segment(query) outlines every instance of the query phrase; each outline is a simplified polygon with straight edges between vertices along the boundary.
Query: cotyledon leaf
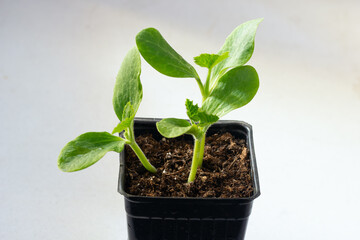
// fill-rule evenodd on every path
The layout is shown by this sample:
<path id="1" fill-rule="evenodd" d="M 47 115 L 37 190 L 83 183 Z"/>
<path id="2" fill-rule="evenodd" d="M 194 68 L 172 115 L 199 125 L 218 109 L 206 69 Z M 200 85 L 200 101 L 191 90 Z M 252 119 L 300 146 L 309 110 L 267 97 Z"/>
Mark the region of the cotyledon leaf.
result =
<path id="1" fill-rule="evenodd" d="M 183 119 L 169 118 L 167 118 L 162 120 L 156 124 L 158 131 L 164 136 L 168 138 L 174 138 L 182 135 L 186 133 L 192 128 L 191 124 L 187 121 Z"/>
<path id="2" fill-rule="evenodd" d="M 123 150 L 125 142 L 122 138 L 112 135 L 106 132 L 89 132 L 79 136 L 75 139 L 67 144 L 62 150 L 59 156 L 58 161 L 58 167 L 63 171 L 67 172 L 71 172 L 81 170 L 88 167 L 92 165 L 102 158 L 107 152 L 111 151 L 120 152 Z"/>
<path id="3" fill-rule="evenodd" d="M 256 32 L 257 28 L 259 24 L 264 18 L 260 18 L 258 19 L 250 20 L 240 25 L 232 31 L 232 33 L 227 37 L 225 42 L 218 54 L 229 52 L 229 57 L 218 63 L 212 70 L 210 84 L 210 88 L 212 87 L 218 77 L 219 77 L 228 69 L 244 65 L 251 57 L 253 53 L 254 49 L 254 44 Z"/>
<path id="4" fill-rule="evenodd" d="M 258 75 L 255 69 L 251 66 L 241 66 L 232 69 L 225 73 L 217 82 L 209 96 L 205 101 L 202 106 L 200 110 L 205 112 L 209 114 L 215 115 L 219 117 L 223 116 L 231 111 L 241 107 L 245 105 L 251 101 L 255 95 L 259 87 L 259 80 Z"/>
<path id="5" fill-rule="evenodd" d="M 193 66 L 191 65 L 170 46 L 157 29 L 153 28 L 147 28 L 138 33 L 136 37 L 136 43 L 139 51 L 143 57 L 152 67 L 158 71 L 163 74 L 171 77 L 186 78 L 199 78 L 197 73 Z"/>
<path id="6" fill-rule="evenodd" d="M 124 120 L 123 119 L 123 115 L 125 106 L 130 102 L 134 110 L 134 113 L 136 113 L 141 102 L 143 94 L 142 85 L 140 81 L 141 65 L 140 55 L 136 47 L 135 47 L 128 52 L 123 61 L 117 76 L 115 86 L 114 88 L 113 103 L 114 110 L 120 121 Z"/>

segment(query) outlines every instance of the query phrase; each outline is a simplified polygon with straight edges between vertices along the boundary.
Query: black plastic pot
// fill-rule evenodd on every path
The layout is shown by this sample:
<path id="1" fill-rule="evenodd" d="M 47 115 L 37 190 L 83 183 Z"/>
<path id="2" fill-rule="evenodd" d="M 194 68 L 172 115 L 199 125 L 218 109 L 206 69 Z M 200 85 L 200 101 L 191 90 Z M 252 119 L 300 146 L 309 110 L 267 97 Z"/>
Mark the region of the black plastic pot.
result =
<path id="1" fill-rule="evenodd" d="M 244 122 L 234 121 L 219 121 L 208 130 L 207 135 L 210 135 L 216 132 L 226 131 L 231 132 L 234 136 L 245 139 L 250 150 L 251 172 L 253 180 L 254 191 L 253 196 L 248 198 L 230 199 L 206 198 L 144 197 L 131 195 L 125 192 L 125 150 L 120 155 L 120 172 L 118 190 L 125 198 L 125 208 L 127 213 L 128 235 L 128 240 L 237 240 L 244 239 L 247 223 L 252 208 L 253 200 L 260 195 L 259 183 L 253 143 L 252 127 L 248 124 Z M 145 119 L 137 118 L 135 121 L 135 134 L 151 133 L 156 137 L 161 138 L 156 129 L 156 123 L 161 119 Z"/>

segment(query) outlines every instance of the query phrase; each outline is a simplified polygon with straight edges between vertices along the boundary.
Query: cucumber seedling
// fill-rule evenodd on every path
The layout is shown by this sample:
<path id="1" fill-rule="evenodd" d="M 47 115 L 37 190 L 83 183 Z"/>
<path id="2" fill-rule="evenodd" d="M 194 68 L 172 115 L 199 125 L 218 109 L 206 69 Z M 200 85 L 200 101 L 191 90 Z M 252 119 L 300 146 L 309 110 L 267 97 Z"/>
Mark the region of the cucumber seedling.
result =
<path id="1" fill-rule="evenodd" d="M 137 144 L 135 140 L 133 125 L 134 125 L 134 118 L 142 99 L 143 94 L 141 80 L 140 82 L 141 65 L 140 54 L 135 46 L 127 54 L 121 66 L 116 79 L 113 98 L 113 104 L 114 110 L 120 122 L 114 129 L 111 134 L 107 132 L 86 132 L 67 144 L 62 150 L 58 158 L 58 165 L 61 170 L 67 172 L 71 172 L 81 170 L 92 165 L 101 159 L 107 152 L 112 151 L 120 153 L 124 149 L 124 145 L 127 144 L 131 147 L 145 168 L 152 173 L 156 173 L 156 169 L 148 160 Z M 115 136 L 112 134 L 124 132 L 123 137 Z"/>
<path id="2" fill-rule="evenodd" d="M 166 76 L 181 78 L 194 78 L 199 86 L 202 97 L 202 103 L 201 107 L 187 99 L 185 104 L 189 121 L 182 119 L 170 118 L 164 119 L 157 123 L 157 129 L 165 137 L 172 138 L 180 136 L 184 134 L 191 134 L 194 138 L 194 146 L 193 157 L 188 182 L 194 181 L 197 169 L 202 166 L 204 151 L 206 133 L 209 127 L 229 112 L 245 105 L 251 101 L 257 92 L 259 85 L 259 80 L 257 72 L 252 66 L 244 65 L 251 58 L 254 48 L 254 41 L 257 28 L 262 19 L 256 19 L 244 23 L 237 27 L 227 38 L 223 46 L 217 54 L 202 54 L 194 58 L 195 63 L 200 66 L 208 69 L 207 77 L 204 83 L 201 80 L 194 67 L 190 64 L 167 43 L 158 30 L 151 28 L 143 29 L 136 37 L 136 43 L 139 51 L 143 58 L 155 69 Z"/>

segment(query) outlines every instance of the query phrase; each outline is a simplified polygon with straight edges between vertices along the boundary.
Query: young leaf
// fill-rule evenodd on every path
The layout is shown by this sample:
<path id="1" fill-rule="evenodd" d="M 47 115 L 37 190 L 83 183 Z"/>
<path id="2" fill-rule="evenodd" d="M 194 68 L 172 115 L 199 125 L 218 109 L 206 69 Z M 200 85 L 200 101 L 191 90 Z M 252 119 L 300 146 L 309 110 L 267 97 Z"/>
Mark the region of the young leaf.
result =
<path id="1" fill-rule="evenodd" d="M 217 82 L 209 96 L 205 101 L 202 106 L 200 110 L 209 114 L 218 115 L 216 116 L 221 117 L 233 110 L 234 110 L 243 106 L 250 102 L 255 95 L 258 89 L 259 85 L 259 80 L 258 75 L 256 71 L 253 67 L 249 66 L 241 66 L 232 69 L 224 74 Z"/>
<path id="2" fill-rule="evenodd" d="M 228 69 L 244 65 L 251 57 L 253 53 L 254 49 L 254 43 L 256 31 L 259 24 L 264 18 L 260 18 L 254 20 L 248 21 L 242 24 L 235 29 L 227 38 L 219 53 L 220 54 L 227 52 L 229 52 L 229 57 L 215 66 L 212 71 L 211 77 L 210 86 L 212 86 L 218 77 Z"/>
<path id="3" fill-rule="evenodd" d="M 122 118 L 123 120 L 113 129 L 112 134 L 117 133 L 119 133 L 125 130 L 131 126 L 131 123 L 135 116 L 135 111 L 130 102 L 128 102 L 125 106 L 123 110 Z"/>
<path id="4" fill-rule="evenodd" d="M 199 120 L 198 114 L 199 108 L 197 104 L 195 105 L 194 106 L 193 101 L 191 101 L 188 99 L 186 99 L 186 101 L 185 105 L 187 110 L 187 114 L 190 120 L 194 122 L 200 121 Z"/>
<path id="5" fill-rule="evenodd" d="M 209 125 L 218 121 L 219 119 L 220 118 L 215 115 L 208 114 L 204 112 L 203 112 L 199 109 L 198 104 L 194 105 L 193 102 L 188 99 L 186 99 L 186 103 L 185 103 L 187 111 L 187 114 L 189 118 L 193 123 L 195 122 L 199 122 L 200 126 L 202 126 Z"/>
<path id="6" fill-rule="evenodd" d="M 138 33 L 136 37 L 136 43 L 140 53 L 143 57 L 152 67 L 158 71 L 163 74 L 171 77 L 186 78 L 198 78 L 198 75 L 195 69 L 174 50 L 166 41 L 162 36 L 159 31 L 153 28 L 147 28 Z"/>
<path id="7" fill-rule="evenodd" d="M 199 111 L 198 114 L 199 121 L 199 125 L 202 126 L 210 125 L 218 121 L 219 119 L 219 117 L 215 115 L 204 113 L 206 112 Z"/>
<path id="8" fill-rule="evenodd" d="M 113 128 L 112 134 L 119 133 L 125 130 L 130 127 L 131 123 L 133 119 L 129 118 L 122 120 L 114 129 Z"/>
<path id="9" fill-rule="evenodd" d="M 191 124 L 187 121 L 182 119 L 171 118 L 167 118 L 162 120 L 156 124 L 158 131 L 165 137 L 170 138 L 174 138 L 182 135 L 186 133 L 192 128 Z"/>
<path id="10" fill-rule="evenodd" d="M 229 52 L 225 52 L 221 54 L 202 54 L 196 57 L 194 57 L 194 62 L 198 65 L 202 67 L 207 67 L 205 68 L 211 69 L 216 65 L 222 61 L 229 57 Z"/>
<path id="11" fill-rule="evenodd" d="M 83 134 L 67 144 L 62 150 L 59 156 L 58 161 L 58 167 L 63 171 L 67 172 L 71 172 L 81 170 L 88 167 L 92 165 L 102 158 L 107 152 L 111 151 L 120 152 L 123 150 L 125 142 L 122 138 L 112 135 L 106 132 L 90 132 Z"/>
<path id="12" fill-rule="evenodd" d="M 136 113 L 131 103 L 129 101 L 125 106 L 123 110 L 122 119 L 124 120 L 130 118 L 128 119 L 132 119 L 134 118 Z"/>
<path id="13" fill-rule="evenodd" d="M 143 94 L 142 90 L 142 86 L 140 81 L 141 65 L 140 55 L 135 46 L 134 48 L 129 51 L 125 57 L 118 73 L 114 89 L 113 101 L 114 111 L 121 122 L 123 120 L 123 116 L 125 105 L 130 102 L 134 110 L 135 114 L 141 102 Z"/>

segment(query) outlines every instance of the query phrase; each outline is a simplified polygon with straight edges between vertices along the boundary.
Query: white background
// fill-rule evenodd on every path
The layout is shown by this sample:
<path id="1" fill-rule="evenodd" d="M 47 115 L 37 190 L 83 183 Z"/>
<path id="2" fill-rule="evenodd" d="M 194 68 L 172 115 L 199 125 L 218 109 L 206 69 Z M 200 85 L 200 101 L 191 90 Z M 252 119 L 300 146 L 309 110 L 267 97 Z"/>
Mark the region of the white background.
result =
<path id="1" fill-rule="evenodd" d="M 283 0 L 267 1 L 171 1 L 167 0 L 139 1 L 108 1 L 84 0 L 48 1 L 44 0 L 26 1 L 0 0 L 0 239 L 105 240 L 126 239 L 126 223 L 122 196 L 117 193 L 118 155 L 110 152 L 98 163 L 85 171 L 67 174 L 57 170 L 56 157 L 66 142 L 87 131 L 110 131 L 118 123 L 112 108 L 112 94 L 116 73 L 125 54 L 134 44 L 134 36 L 143 28 L 152 26 L 158 28 L 175 49 L 191 63 L 194 56 L 204 52 L 216 53 L 226 36 L 238 25 L 244 21 L 260 17 L 266 18 L 259 26 L 254 55 L 249 63 L 257 69 L 261 83 L 258 94 L 249 105 L 233 112 L 224 118 L 242 120 L 253 124 L 262 195 L 255 201 L 247 232 L 247 239 L 359 239 L 360 211 L 359 201 L 360 193 L 360 26 L 360 1 L 287 1 Z M 142 78 L 144 97 L 137 116 L 144 117 L 185 117 L 184 101 L 187 97 L 199 102 L 200 94 L 194 79 L 171 79 L 158 73 L 143 62 Z"/>

